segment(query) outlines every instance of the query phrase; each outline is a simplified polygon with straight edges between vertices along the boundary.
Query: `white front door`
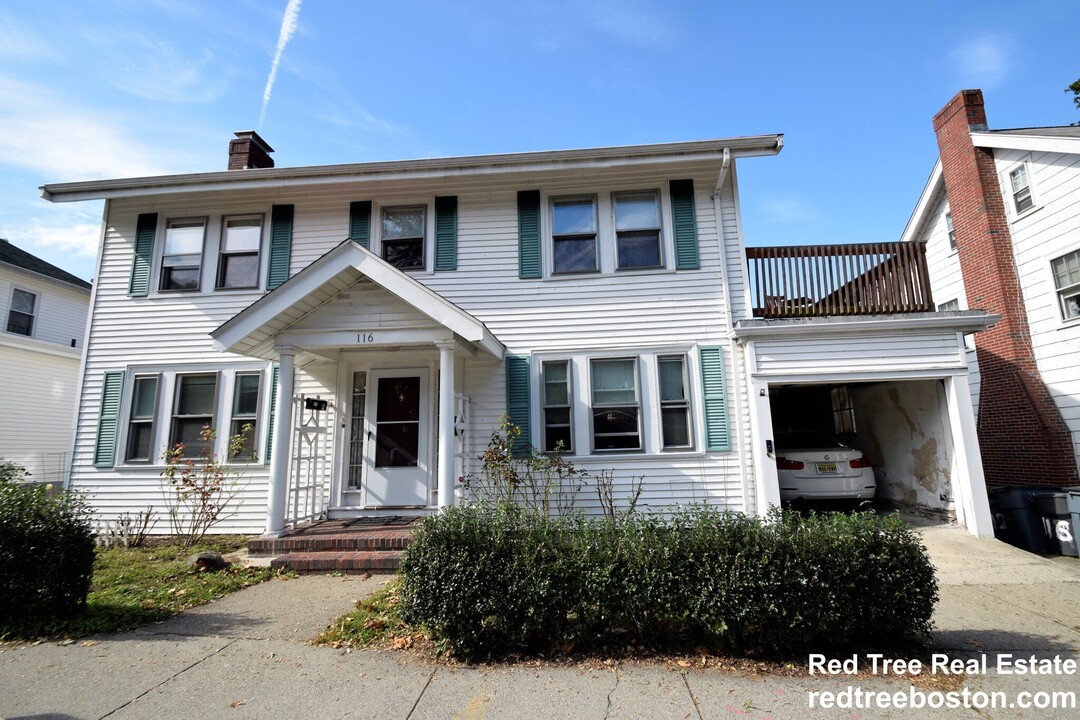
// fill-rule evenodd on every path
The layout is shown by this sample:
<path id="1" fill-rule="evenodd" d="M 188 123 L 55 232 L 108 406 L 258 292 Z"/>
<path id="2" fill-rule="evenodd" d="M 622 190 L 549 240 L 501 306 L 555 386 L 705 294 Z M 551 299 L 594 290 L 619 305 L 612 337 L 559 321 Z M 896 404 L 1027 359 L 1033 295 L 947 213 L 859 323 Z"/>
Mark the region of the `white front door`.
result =
<path id="1" fill-rule="evenodd" d="M 366 414 L 367 437 L 364 444 L 365 480 L 365 505 L 369 507 L 390 507 L 427 506 L 429 502 L 430 472 L 428 460 L 431 425 L 429 378 L 427 369 L 408 369 L 404 370 L 374 370 L 368 373 L 367 410 Z"/>

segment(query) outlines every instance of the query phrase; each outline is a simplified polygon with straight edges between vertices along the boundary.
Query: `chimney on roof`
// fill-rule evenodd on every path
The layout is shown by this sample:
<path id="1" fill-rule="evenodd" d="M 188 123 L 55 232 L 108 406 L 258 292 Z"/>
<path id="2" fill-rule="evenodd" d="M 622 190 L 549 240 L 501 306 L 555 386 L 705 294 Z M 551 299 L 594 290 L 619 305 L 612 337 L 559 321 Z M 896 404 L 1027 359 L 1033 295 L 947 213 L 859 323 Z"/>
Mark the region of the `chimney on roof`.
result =
<path id="1" fill-rule="evenodd" d="M 228 170 L 242 170 L 254 168 L 274 168 L 274 160 L 268 155 L 274 151 L 255 131 L 235 132 L 236 139 L 230 141 L 229 150 Z"/>

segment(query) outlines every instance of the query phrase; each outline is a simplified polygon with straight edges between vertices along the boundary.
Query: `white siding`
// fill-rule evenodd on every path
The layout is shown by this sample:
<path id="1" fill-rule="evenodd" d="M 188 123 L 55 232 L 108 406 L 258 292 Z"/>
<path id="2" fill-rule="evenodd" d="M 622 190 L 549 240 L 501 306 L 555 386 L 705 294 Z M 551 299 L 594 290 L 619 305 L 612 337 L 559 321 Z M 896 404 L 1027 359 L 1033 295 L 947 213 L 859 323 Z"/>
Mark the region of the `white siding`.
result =
<path id="1" fill-rule="evenodd" d="M 920 333 L 910 332 L 885 335 L 874 335 L 826 336 L 822 340 L 809 337 L 769 340 L 760 340 L 755 343 L 758 374 L 779 376 L 824 375 L 831 373 L 865 374 L 869 375 L 918 371 L 930 369 L 953 369 L 964 366 L 955 335 L 948 333 Z"/>
<path id="2" fill-rule="evenodd" d="M 90 290 L 79 288 L 33 273 L 23 271 L 0 263 L 0 320 L 3 324 L 0 331 L 6 332 L 8 316 L 14 288 L 34 293 L 37 297 L 31 338 L 65 347 L 82 347 L 88 314 Z M 24 337 L 16 334 L 7 334 L 12 338 Z"/>
<path id="3" fill-rule="evenodd" d="M 1080 247 L 1080 155 L 997 150 L 995 156 L 998 173 L 1004 178 L 1012 167 L 1021 162 L 1027 162 L 1037 208 L 1017 219 L 1010 214 L 1016 265 L 1028 318 L 1036 361 L 1045 382 L 1073 436 L 1074 446 L 1080 463 L 1080 329 L 1080 320 L 1065 324 L 1060 312 L 1050 265 L 1051 260 Z M 1003 187 L 1004 198 L 1008 208 L 1012 196 Z"/>

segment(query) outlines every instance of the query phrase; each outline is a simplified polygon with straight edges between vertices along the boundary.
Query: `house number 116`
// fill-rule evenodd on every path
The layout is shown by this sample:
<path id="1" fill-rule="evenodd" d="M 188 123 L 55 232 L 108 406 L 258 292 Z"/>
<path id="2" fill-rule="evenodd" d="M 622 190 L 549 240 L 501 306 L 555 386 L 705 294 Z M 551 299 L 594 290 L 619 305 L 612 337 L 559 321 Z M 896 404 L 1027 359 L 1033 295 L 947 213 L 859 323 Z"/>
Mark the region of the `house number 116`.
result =
<path id="1" fill-rule="evenodd" d="M 369 344 L 374 342 L 374 337 L 373 333 L 358 333 L 357 338 L 357 342 L 360 344 Z"/>

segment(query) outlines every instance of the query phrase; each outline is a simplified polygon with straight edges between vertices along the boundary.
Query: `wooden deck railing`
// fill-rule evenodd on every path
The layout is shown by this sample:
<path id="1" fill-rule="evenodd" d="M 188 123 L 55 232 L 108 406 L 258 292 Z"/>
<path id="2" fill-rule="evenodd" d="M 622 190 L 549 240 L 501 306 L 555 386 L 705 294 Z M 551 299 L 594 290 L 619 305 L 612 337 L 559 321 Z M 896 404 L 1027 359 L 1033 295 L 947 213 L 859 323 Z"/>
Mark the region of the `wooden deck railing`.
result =
<path id="1" fill-rule="evenodd" d="M 934 310 L 925 256 L 925 244 L 914 242 L 893 242 L 868 244 L 747 248 L 748 270 L 754 317 L 781 318 L 834 315 L 862 315 L 908 313 Z"/>

